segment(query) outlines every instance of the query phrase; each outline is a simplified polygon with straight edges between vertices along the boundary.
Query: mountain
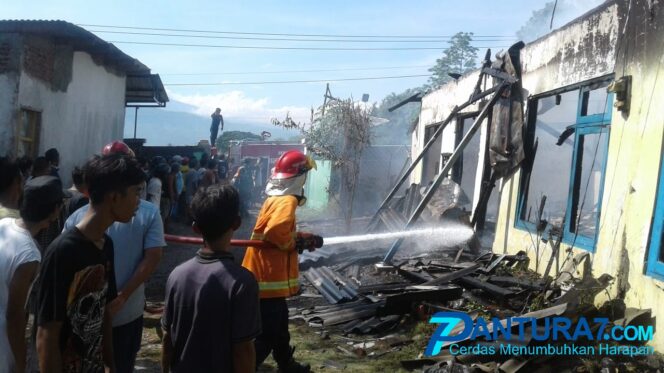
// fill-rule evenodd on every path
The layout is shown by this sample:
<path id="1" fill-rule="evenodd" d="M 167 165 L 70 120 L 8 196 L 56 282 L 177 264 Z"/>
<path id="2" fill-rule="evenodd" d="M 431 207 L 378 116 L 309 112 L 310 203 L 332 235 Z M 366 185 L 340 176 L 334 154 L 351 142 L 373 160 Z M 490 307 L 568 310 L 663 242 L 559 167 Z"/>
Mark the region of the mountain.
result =
<path id="1" fill-rule="evenodd" d="M 140 108 L 138 112 L 137 137 L 147 139 L 145 145 L 151 146 L 160 145 L 196 145 L 201 139 L 209 139 L 210 118 L 185 111 L 178 111 L 174 109 L 188 110 L 192 106 L 174 101 L 169 109 L 161 108 Z M 224 130 L 233 131 L 246 131 L 260 135 L 263 130 L 272 133 L 271 139 L 288 139 L 299 134 L 297 131 L 284 129 L 265 122 L 258 122 L 230 117 L 224 117 Z M 133 108 L 127 108 L 125 118 L 125 129 L 124 134 L 125 138 L 132 138 L 134 129 L 134 112 Z"/>

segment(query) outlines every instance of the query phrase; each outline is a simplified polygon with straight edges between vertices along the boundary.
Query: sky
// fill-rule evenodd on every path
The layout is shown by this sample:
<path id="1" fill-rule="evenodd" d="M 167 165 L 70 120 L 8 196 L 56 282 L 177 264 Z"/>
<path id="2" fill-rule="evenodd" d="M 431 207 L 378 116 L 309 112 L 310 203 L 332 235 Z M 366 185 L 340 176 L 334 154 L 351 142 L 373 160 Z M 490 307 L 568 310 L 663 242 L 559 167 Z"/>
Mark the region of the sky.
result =
<path id="1" fill-rule="evenodd" d="M 170 98 L 192 106 L 168 105 L 169 110 L 189 110 L 206 117 L 217 107 L 221 107 L 226 121 L 240 120 L 269 123 L 271 117 L 283 118 L 288 112 L 297 120 L 308 121 L 310 108 L 322 105 L 327 80 L 334 97 L 359 99 L 369 93 L 369 102 L 380 102 L 387 94 L 426 84 L 429 69 L 441 54 L 450 36 L 461 31 L 475 33 L 481 57 L 489 46 L 494 53 L 516 42 L 515 32 L 528 20 L 533 11 L 544 7 L 546 0 L 461 1 L 443 0 L 404 1 L 400 0 L 329 1 L 231 1 L 191 0 L 187 1 L 117 0 L 112 1 L 72 0 L 42 1 L 22 0 L 3 3 L 1 17 L 7 19 L 61 19 L 80 25 L 142 62 L 161 76 Z M 599 4 L 601 0 L 560 0 L 560 16 L 554 19 L 554 29 Z M 227 46 L 287 48 L 359 48 L 364 50 L 326 50 L 230 48 Z M 213 45 L 217 47 L 198 47 L 175 45 L 132 44 L 127 42 L 197 45 Z M 410 50 L 366 50 L 369 48 L 434 48 Z M 315 39 L 315 41 L 254 40 L 256 39 Z M 285 81 L 317 81 L 296 83 L 264 83 Z M 199 32 L 152 30 L 148 29 L 190 30 Z M 140 35 L 135 33 L 167 34 L 163 35 Z M 202 83 L 215 85 L 176 85 Z M 373 78 L 369 80 L 333 80 Z M 290 34 L 280 36 L 258 34 Z"/>

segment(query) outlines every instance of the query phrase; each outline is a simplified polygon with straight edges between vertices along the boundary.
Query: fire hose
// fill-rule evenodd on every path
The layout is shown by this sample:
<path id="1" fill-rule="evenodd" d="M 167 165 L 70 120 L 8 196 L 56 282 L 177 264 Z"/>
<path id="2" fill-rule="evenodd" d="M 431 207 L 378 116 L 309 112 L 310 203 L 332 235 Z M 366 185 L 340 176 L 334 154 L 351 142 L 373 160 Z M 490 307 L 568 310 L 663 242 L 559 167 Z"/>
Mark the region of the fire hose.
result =
<path id="1" fill-rule="evenodd" d="M 200 237 L 182 236 L 167 234 L 165 234 L 164 237 L 167 242 L 176 243 L 198 245 L 204 245 L 204 240 Z M 239 247 L 246 247 L 250 246 L 262 248 L 276 248 L 276 246 L 268 242 L 259 240 L 246 240 L 232 239 L 230 242 L 230 246 Z"/>
<path id="2" fill-rule="evenodd" d="M 323 246 L 323 238 L 319 236 L 308 233 L 297 232 L 296 247 L 298 247 L 298 251 L 302 251 L 305 249 L 311 251 L 316 248 L 319 248 Z M 230 242 L 230 246 L 237 247 L 245 247 L 268 248 L 266 249 L 272 248 L 277 249 L 277 246 L 269 242 L 260 240 L 253 240 L 231 239 Z M 163 235 L 167 242 L 176 243 L 198 245 L 204 245 L 204 240 L 200 237 L 182 236 L 167 234 Z"/>

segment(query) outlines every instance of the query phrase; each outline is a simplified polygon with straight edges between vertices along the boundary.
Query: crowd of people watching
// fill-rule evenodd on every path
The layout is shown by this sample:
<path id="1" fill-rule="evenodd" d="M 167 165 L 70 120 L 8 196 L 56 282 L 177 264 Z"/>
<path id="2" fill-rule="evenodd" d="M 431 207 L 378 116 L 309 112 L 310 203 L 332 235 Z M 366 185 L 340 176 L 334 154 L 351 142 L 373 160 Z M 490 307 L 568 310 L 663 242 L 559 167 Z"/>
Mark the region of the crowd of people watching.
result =
<path id="1" fill-rule="evenodd" d="M 254 160 L 248 159 L 231 171 L 224 156 L 209 159 L 205 154 L 202 158 L 174 156 L 169 159 L 159 156 L 149 159 L 137 158 L 125 143 L 113 142 L 84 164 L 74 168 L 71 175 L 72 185 L 65 190 L 59 175 L 59 152 L 52 148 L 36 159 L 0 157 L 0 372 L 132 372 L 141 343 L 143 327 L 143 313 L 146 302 L 144 284 L 157 267 L 165 247 L 164 226 L 169 220 L 179 219 L 194 227 L 207 242 L 196 260 L 218 260 L 224 265 L 208 275 L 220 277 L 220 291 L 230 297 L 216 304 L 230 318 L 244 321 L 219 335 L 209 337 L 218 340 L 223 336 L 230 338 L 221 342 L 219 371 L 255 372 L 255 355 L 253 340 L 261 331 L 257 284 L 251 273 L 238 264 L 232 264 L 232 255 L 226 252 L 232 232 L 240 226 L 240 216 L 261 198 L 266 176 Z M 206 325 L 183 325 L 187 322 L 165 313 L 163 322 L 171 331 L 199 327 L 204 335 Z M 184 371 L 171 363 L 179 358 L 164 346 L 164 371 Z M 188 271 L 194 277 L 201 273 L 196 263 L 189 263 L 177 272 Z M 199 348 L 178 346 L 178 335 L 166 334 L 176 350 Z M 182 283 L 167 284 L 167 290 L 188 284 Z M 217 315 L 195 315 L 200 321 Z M 227 282 L 228 272 L 235 276 L 233 282 Z"/>

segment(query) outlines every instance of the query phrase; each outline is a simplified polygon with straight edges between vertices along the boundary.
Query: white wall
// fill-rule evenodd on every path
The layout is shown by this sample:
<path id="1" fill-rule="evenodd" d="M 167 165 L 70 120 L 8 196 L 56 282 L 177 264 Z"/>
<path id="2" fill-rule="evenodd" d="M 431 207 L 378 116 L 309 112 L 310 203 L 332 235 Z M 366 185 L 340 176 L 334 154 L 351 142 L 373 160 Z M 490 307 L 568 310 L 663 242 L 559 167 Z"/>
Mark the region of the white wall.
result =
<path id="1" fill-rule="evenodd" d="M 593 14 L 582 19 L 578 19 L 527 45 L 521 52 L 521 60 L 523 73 L 522 80 L 524 91 L 524 97 L 548 91 L 608 74 L 614 71 L 616 53 L 615 46 L 618 40 L 619 28 L 618 5 L 612 4 L 596 9 Z M 429 93 L 423 97 L 419 124 L 413 134 L 412 151 L 414 157 L 423 149 L 424 130 L 427 125 L 444 120 L 455 107 L 465 102 L 473 91 L 479 71 L 474 71 L 463 76 L 457 81 L 450 82 Z M 442 153 L 454 151 L 455 129 L 454 120 L 442 133 Z M 421 183 L 422 167 L 420 163 L 411 176 L 411 183 Z M 475 205 L 479 196 L 481 177 L 478 177 L 473 200 Z M 477 135 L 481 136 L 482 145 L 486 138 L 486 119 Z M 463 112 L 479 111 L 477 105 L 467 107 Z M 481 176 L 483 165 L 480 161 L 477 173 Z M 478 159 L 483 159 L 485 149 L 481 149 Z M 503 188 L 500 182 L 501 187 L 494 190 L 492 197 Z"/>
<path id="2" fill-rule="evenodd" d="M 54 147 L 58 149 L 61 157 L 60 175 L 65 185 L 69 187 L 71 171 L 75 165 L 80 165 L 93 154 L 98 154 L 105 143 L 122 138 L 124 129 L 125 101 L 125 77 L 117 75 L 96 64 L 86 52 L 74 52 L 72 74 L 72 80 L 67 88 L 66 92 L 54 91 L 42 81 L 22 72 L 19 85 L 18 106 L 42 112 L 42 119 L 39 152 L 41 156 L 48 149 Z"/>

